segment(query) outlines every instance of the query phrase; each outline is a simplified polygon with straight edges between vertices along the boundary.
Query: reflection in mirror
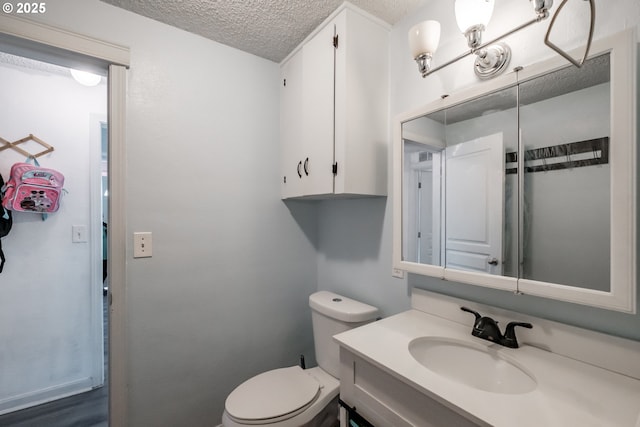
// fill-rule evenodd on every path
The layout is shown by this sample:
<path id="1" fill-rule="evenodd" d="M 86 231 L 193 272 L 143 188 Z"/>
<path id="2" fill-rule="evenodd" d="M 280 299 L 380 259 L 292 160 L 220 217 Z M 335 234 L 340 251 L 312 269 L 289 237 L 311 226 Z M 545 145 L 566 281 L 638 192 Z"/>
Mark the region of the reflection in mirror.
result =
<path id="1" fill-rule="evenodd" d="M 610 53 L 589 59 L 582 68 L 568 67 L 520 84 L 520 114 L 521 136 L 524 150 L 523 203 L 523 223 L 521 247 L 521 278 L 610 292 L 610 173 L 608 158 L 610 127 Z"/>
<path id="2" fill-rule="evenodd" d="M 517 179 L 507 178 L 505 171 L 506 153 L 516 150 L 518 145 L 517 110 L 517 87 L 511 87 L 446 109 L 446 120 L 447 160 L 446 164 L 447 230 L 446 242 L 447 250 L 446 266 L 467 271 L 476 271 L 512 277 L 517 277 L 517 231 Z"/>
<path id="3" fill-rule="evenodd" d="M 518 143 L 516 86 L 472 100 L 402 123 L 403 151 L 403 260 L 468 271 L 474 271 L 515 277 L 518 271 L 517 222 L 517 179 L 505 175 L 505 153 L 515 151 Z"/>
<path id="4" fill-rule="evenodd" d="M 423 116 L 402 124 L 403 144 L 403 254 L 404 260 L 431 265 L 441 265 L 440 243 L 441 239 L 441 225 L 442 197 L 440 162 L 441 154 L 445 146 L 444 135 L 444 129 L 440 121 L 431 116 Z"/>

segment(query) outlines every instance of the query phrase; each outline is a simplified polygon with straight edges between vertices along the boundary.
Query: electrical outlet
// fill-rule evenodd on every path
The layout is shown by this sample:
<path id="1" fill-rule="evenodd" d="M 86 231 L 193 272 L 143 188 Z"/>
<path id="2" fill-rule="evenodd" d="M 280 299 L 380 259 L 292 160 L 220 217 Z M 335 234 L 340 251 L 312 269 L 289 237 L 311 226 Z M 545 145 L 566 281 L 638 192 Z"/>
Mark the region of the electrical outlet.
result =
<path id="1" fill-rule="evenodd" d="M 405 273 L 403 270 L 396 268 L 392 268 L 392 276 L 396 278 L 403 279 L 404 279 Z"/>
<path id="2" fill-rule="evenodd" d="M 152 257 L 152 232 L 134 232 L 134 258 Z"/>

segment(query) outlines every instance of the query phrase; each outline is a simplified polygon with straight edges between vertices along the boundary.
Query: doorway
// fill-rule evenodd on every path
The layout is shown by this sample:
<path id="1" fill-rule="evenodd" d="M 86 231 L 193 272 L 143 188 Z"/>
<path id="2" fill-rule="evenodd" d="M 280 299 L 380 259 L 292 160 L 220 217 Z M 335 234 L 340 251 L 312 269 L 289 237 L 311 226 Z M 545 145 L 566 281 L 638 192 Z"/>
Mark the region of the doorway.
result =
<path id="1" fill-rule="evenodd" d="M 108 237 L 109 265 L 109 298 L 109 369 L 108 373 L 109 389 L 109 425 L 126 425 L 128 417 L 127 364 L 127 355 L 126 329 L 127 325 L 126 288 L 126 190 L 125 184 L 126 168 L 125 132 L 126 122 L 126 91 L 127 69 L 130 63 L 130 53 L 129 48 L 44 24 L 16 18 L 9 15 L 0 15 L 0 51 L 16 54 L 68 66 L 90 63 L 94 70 L 108 70 L 108 84 L 109 154 L 109 233 Z"/>
<path id="2" fill-rule="evenodd" d="M 14 212 L 14 226 L 9 236 L 3 239 L 7 261 L 1 277 L 2 287 L 0 333 L 3 337 L 0 353 L 4 362 L 1 366 L 3 381 L 0 385 L 0 414 L 0 424 L 20 425 L 19 417 L 46 417 L 44 410 L 51 411 L 55 401 L 64 402 L 66 417 L 72 416 L 68 405 L 81 408 L 81 395 L 88 391 L 94 396 L 102 394 L 102 408 L 98 408 L 95 398 L 92 407 L 105 413 L 101 418 L 88 414 L 95 422 L 82 425 L 99 425 L 107 422 L 107 395 L 105 384 L 105 319 L 109 318 L 104 303 L 102 273 L 102 211 L 101 207 L 102 131 L 107 115 L 107 88 L 105 78 L 97 88 L 80 87 L 70 76 L 70 69 L 16 55 L 2 54 L 0 83 L 6 101 L 1 116 L 2 137 L 10 141 L 17 141 L 23 133 L 36 135 L 54 147 L 54 152 L 38 158 L 42 166 L 56 169 L 64 173 L 68 194 L 63 197 L 60 210 L 49 215 L 45 222 L 38 214 Z M 25 160 L 24 156 L 8 148 L 0 153 L 0 172 L 7 177 L 11 164 Z M 38 147 L 24 143 L 19 146 L 28 152 L 37 153 Z M 63 425 L 69 425 L 69 419 L 62 418 Z M 45 425 L 57 425 L 47 421 Z"/>

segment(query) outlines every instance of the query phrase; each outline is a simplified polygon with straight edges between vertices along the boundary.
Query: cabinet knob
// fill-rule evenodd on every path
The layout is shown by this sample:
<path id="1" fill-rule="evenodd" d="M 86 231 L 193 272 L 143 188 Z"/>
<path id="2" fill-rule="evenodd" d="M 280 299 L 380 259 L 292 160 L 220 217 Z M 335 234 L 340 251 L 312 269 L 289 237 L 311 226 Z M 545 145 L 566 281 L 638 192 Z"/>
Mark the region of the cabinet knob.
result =
<path id="1" fill-rule="evenodd" d="M 496 258 L 490 258 L 492 259 L 488 260 L 488 264 L 495 266 L 498 265 L 498 259 Z"/>
<path id="2" fill-rule="evenodd" d="M 308 166 L 309 162 L 309 158 L 307 157 L 305 160 L 303 168 L 305 173 L 305 175 L 309 176 Z"/>
<path id="3" fill-rule="evenodd" d="M 301 160 L 298 164 L 297 169 L 297 171 L 299 178 L 302 178 L 302 174 L 300 169 L 302 165 L 302 161 Z"/>

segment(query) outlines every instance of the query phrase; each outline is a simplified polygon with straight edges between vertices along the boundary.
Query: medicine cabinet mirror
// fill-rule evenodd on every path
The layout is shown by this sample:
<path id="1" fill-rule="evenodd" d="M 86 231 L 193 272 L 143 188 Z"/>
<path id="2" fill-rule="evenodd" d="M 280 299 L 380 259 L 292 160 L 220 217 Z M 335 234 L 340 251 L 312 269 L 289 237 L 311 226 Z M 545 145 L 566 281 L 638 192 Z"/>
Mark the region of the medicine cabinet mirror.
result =
<path id="1" fill-rule="evenodd" d="M 558 57 L 508 74 L 399 116 L 394 123 L 394 268 L 453 281 L 473 284 L 627 312 L 635 312 L 636 264 L 636 61 L 637 46 L 635 32 L 628 31 L 593 43 L 589 58 L 580 69 Z"/>

